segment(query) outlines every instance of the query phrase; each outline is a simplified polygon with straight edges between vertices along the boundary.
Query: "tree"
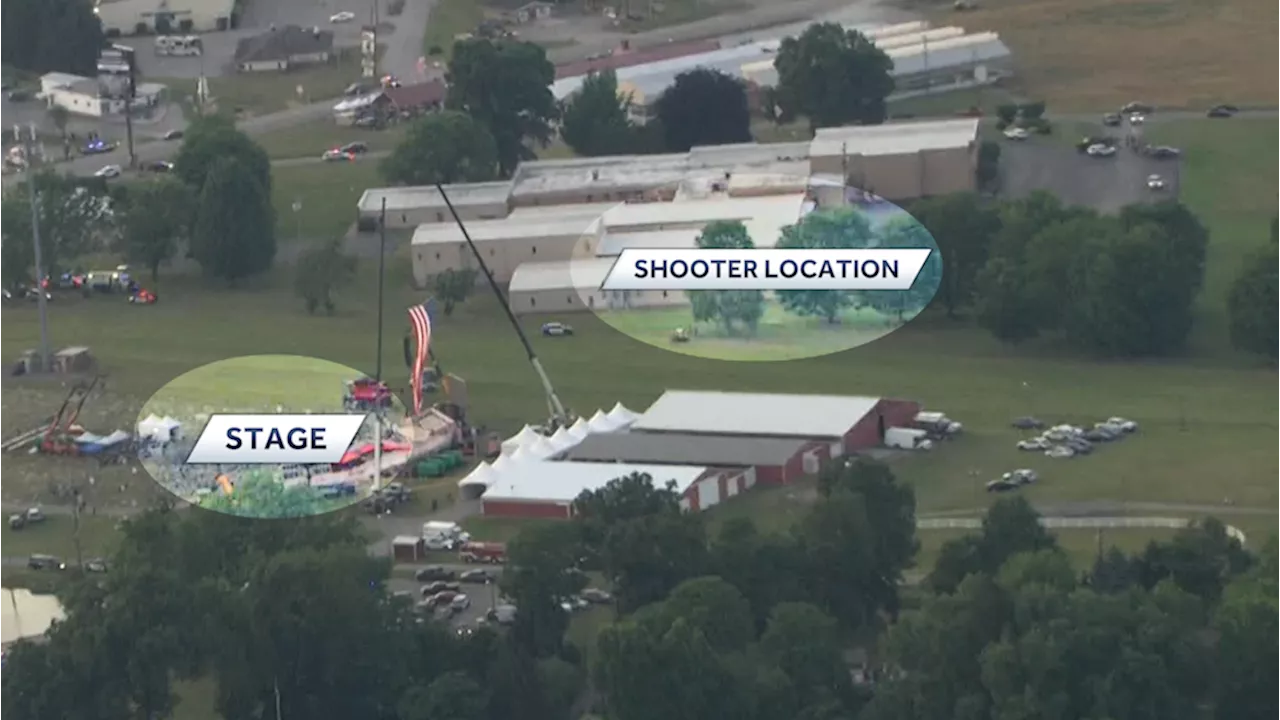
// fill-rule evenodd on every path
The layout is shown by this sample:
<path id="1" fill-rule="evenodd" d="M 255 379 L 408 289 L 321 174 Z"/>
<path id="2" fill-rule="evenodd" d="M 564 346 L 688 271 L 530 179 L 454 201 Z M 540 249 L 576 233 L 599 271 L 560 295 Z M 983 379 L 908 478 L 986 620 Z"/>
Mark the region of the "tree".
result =
<path id="1" fill-rule="evenodd" d="M 1279 716 L 1275 688 L 1275 674 L 1278 662 L 1277 648 L 1273 641 L 1277 634 L 1277 584 L 1276 543 L 1274 535 L 1263 553 L 1260 564 L 1247 574 L 1235 579 L 1226 586 L 1221 603 L 1215 613 L 1212 625 L 1219 635 L 1212 664 L 1215 676 L 1214 700 L 1215 716 L 1223 720 L 1259 720 Z"/>
<path id="2" fill-rule="evenodd" d="M 984 141 L 979 145 L 978 158 L 975 173 L 975 178 L 979 189 L 989 190 L 994 189 L 999 176 L 999 162 L 1001 154 L 1001 146 L 995 141 Z"/>
<path id="3" fill-rule="evenodd" d="M 943 260 L 936 243 L 926 228 L 909 215 L 903 215 L 887 222 L 879 229 L 877 247 L 889 249 L 924 249 L 930 251 L 916 276 L 911 287 L 905 290 L 870 290 L 857 292 L 856 296 L 865 304 L 884 314 L 893 314 L 899 324 L 922 312 L 936 296 L 943 280 Z"/>
<path id="4" fill-rule="evenodd" d="M 449 109 L 464 112 L 489 129 L 496 145 L 498 166 L 502 176 L 509 176 L 521 160 L 533 159 L 535 155 L 529 145 L 530 141 L 545 146 L 551 139 L 551 124 L 557 115 L 557 106 L 550 89 L 555 77 L 555 70 L 542 47 L 526 42 L 469 39 L 456 43 L 447 73 L 448 91 L 446 105 Z"/>
<path id="5" fill-rule="evenodd" d="M 234 491 L 230 494 L 217 492 L 205 496 L 199 503 L 201 508 L 240 517 L 277 519 L 304 517 L 333 511 L 349 505 L 347 500 L 326 498 L 320 489 L 307 486 L 286 487 L 269 472 L 248 472 L 236 478 Z"/>
<path id="6" fill-rule="evenodd" d="M 300 256 L 295 271 L 295 292 L 304 302 L 308 314 L 313 314 L 322 307 L 329 316 L 335 312 L 335 306 L 332 297 L 333 292 L 349 284 L 355 277 L 357 258 L 344 252 L 340 238 L 314 245 Z"/>
<path id="7" fill-rule="evenodd" d="M 1237 539 L 1228 535 L 1225 525 L 1215 518 L 1208 518 L 1202 522 L 1180 531 L 1167 543 L 1151 542 L 1136 560 L 1136 575 L 1143 586 L 1150 588 L 1165 580 L 1170 580 L 1180 589 L 1210 604 L 1216 603 L 1226 585 L 1235 577 L 1248 570 L 1253 560 Z"/>
<path id="8" fill-rule="evenodd" d="M 1269 247 L 1252 255 L 1246 260 L 1231 286 L 1228 297 L 1228 310 L 1230 337 L 1233 345 L 1238 349 L 1276 360 L 1279 344 L 1277 336 L 1278 316 L 1277 266 L 1280 260 L 1274 235 Z"/>
<path id="9" fill-rule="evenodd" d="M 748 335 L 753 335 L 764 310 L 764 292 L 748 290 L 724 291 L 703 291 L 685 291 L 690 299 L 695 322 L 720 322 L 726 335 L 734 335 L 738 323 L 745 326 Z M 705 249 L 749 249 L 754 247 L 754 243 L 744 225 L 739 221 L 717 221 L 706 226 L 696 240 L 697 247 Z"/>
<path id="10" fill-rule="evenodd" d="M 817 693 L 834 691 L 837 697 L 847 695 L 850 677 L 842 657 L 841 637 L 837 621 L 817 607 L 806 603 L 783 603 L 775 607 L 770 615 L 767 626 L 760 639 L 762 652 L 788 675 L 801 697 L 811 697 Z"/>
<path id="11" fill-rule="evenodd" d="M 1014 260 L 1004 257 L 991 258 L 975 278 L 978 300 L 976 306 L 978 323 L 992 333 L 994 337 L 1005 342 L 1016 343 L 1035 338 L 1039 333 L 1038 322 L 1029 305 L 1029 282 L 1023 269 Z"/>
<path id="12" fill-rule="evenodd" d="M 434 277 L 432 283 L 436 299 L 443 303 L 443 311 L 446 316 L 451 316 L 457 305 L 463 303 L 468 298 L 475 287 L 477 279 L 477 270 L 465 268 L 460 270 L 448 269 Z"/>
<path id="13" fill-rule="evenodd" d="M 270 203 L 270 195 L 251 168 L 234 157 L 229 157 L 213 165 L 200 193 L 192 239 L 192 254 L 208 275 L 233 283 L 243 278 L 260 273 L 270 268 L 276 252 L 274 211 Z"/>
<path id="14" fill-rule="evenodd" d="M 674 490 L 674 482 L 661 487 L 654 482 L 652 476 L 644 473 L 634 473 L 614 479 L 598 490 L 583 492 L 573 503 L 573 516 L 589 565 L 597 569 L 601 568 L 601 555 L 608 533 L 620 523 L 662 513 L 680 512 L 680 497 Z"/>
<path id="15" fill-rule="evenodd" d="M 222 115 L 206 115 L 198 118 L 186 129 L 183 141 L 174 160 L 174 173 L 182 180 L 189 185 L 199 194 L 218 163 L 234 160 L 241 164 L 246 175 L 253 178 L 264 197 L 269 199 L 272 185 L 271 178 L 270 161 L 265 151 L 245 134 L 237 129 L 231 119 Z"/>
<path id="16" fill-rule="evenodd" d="M 425 686 L 415 686 L 409 690 L 399 704 L 398 720 L 485 720 L 486 698 L 483 688 L 466 673 L 454 671 L 441 675 Z"/>
<path id="17" fill-rule="evenodd" d="M 70 114 L 65 107 L 58 105 L 52 105 L 47 112 L 50 120 L 54 125 L 63 141 L 65 143 L 67 139 L 67 128 L 70 118 Z"/>
<path id="18" fill-rule="evenodd" d="M 71 176 L 62 176 L 43 170 L 33 177 L 38 199 L 37 210 L 45 273 L 55 275 L 63 269 L 65 263 L 84 253 L 106 248 L 114 244 L 117 224 L 113 212 L 113 204 L 100 187 L 86 185 Z M 0 220 L 4 241 L 0 250 L 3 255 L 3 280 L 7 287 L 34 281 L 34 252 L 32 240 L 31 209 L 28 187 L 25 183 L 8 190 L 4 195 L 0 212 Z"/>
<path id="19" fill-rule="evenodd" d="M 783 534 L 761 534 L 748 518 L 735 518 L 725 524 L 711 546 L 711 564 L 717 574 L 742 592 L 750 604 L 757 629 L 763 629 L 773 608 L 782 602 L 800 602 L 811 600 L 810 588 L 807 582 L 807 562 L 803 550 L 794 537 Z"/>
<path id="20" fill-rule="evenodd" d="M 563 524 L 527 528 L 515 538 L 508 549 L 510 569 L 501 576 L 503 589 L 519 609 L 511 637 L 522 651 L 536 658 L 552 656 L 561 650 L 569 619 L 561 606 L 562 598 L 571 597 L 584 587 L 586 579 L 582 573 L 570 571 L 577 565 L 579 557 L 579 535 L 575 527 Z"/>
<path id="21" fill-rule="evenodd" d="M 160 265 L 172 259 L 180 246 L 189 237 L 195 201 L 195 196 L 190 187 L 173 178 L 164 177 L 143 182 L 131 188 L 121 237 L 125 257 L 149 269 L 153 282 L 157 279 Z"/>
<path id="22" fill-rule="evenodd" d="M 805 116 L 813 133 L 817 128 L 852 124 L 877 124 L 884 121 L 887 110 L 886 99 L 893 91 L 892 60 L 868 38 L 855 30 L 846 30 L 836 23 L 814 23 L 798 37 L 789 37 L 782 41 L 774 62 L 778 77 L 778 102 L 788 116 Z"/>
<path id="23" fill-rule="evenodd" d="M 560 133 L 566 144 L 579 155 L 589 157 L 626 154 L 636 149 L 636 129 L 630 119 L 631 97 L 620 95 L 616 75 L 611 69 L 599 73 L 591 72 L 583 81 L 582 87 L 566 102 L 562 115 Z"/>
<path id="24" fill-rule="evenodd" d="M 3 4 L 3 49 L 0 54 L 6 67 L 12 66 L 38 74 L 57 71 L 85 76 L 95 76 L 100 51 L 104 44 L 104 33 L 91 0 L 12 0 Z"/>
<path id="25" fill-rule="evenodd" d="M 1184 205 L 1172 199 L 1158 203 L 1138 203 L 1124 207 L 1119 216 L 1123 227 L 1130 230 L 1145 225 L 1155 225 L 1164 247 L 1163 262 L 1177 277 L 1169 279 L 1171 283 L 1188 286 L 1193 292 L 1198 292 L 1203 285 L 1204 273 L 1209 236 L 1208 231 L 1196 216 Z"/>
<path id="26" fill-rule="evenodd" d="M 943 546 L 926 583 L 934 591 L 940 593 L 953 593 L 969 575 L 980 573 L 994 576 L 1010 557 L 1025 553 L 1032 554 L 1057 548 L 1056 541 L 1039 522 L 1040 516 L 1023 497 L 1001 498 L 989 508 L 983 520 L 981 533 L 977 536 L 967 536 L 948 541 Z"/>
<path id="27" fill-rule="evenodd" d="M 851 206 L 829 210 L 818 210 L 805 215 L 799 223 L 784 228 L 776 247 L 788 249 L 805 248 L 820 249 L 868 248 L 877 246 L 879 237 L 864 214 Z M 820 317 L 833 324 L 837 322 L 842 311 L 854 303 L 854 293 L 842 291 L 818 290 L 788 290 L 776 292 L 776 296 L 785 309 L 797 315 Z"/>
<path id="28" fill-rule="evenodd" d="M 983 206 L 980 197 L 971 193 L 957 193 L 923 199 L 912 205 L 911 213 L 932 235 L 940 250 L 944 270 L 938 296 L 949 316 L 954 318 L 960 308 L 969 306 L 974 300 L 978 275 L 986 263 L 989 247 L 1000 227 L 1000 217 L 994 209 Z"/>
<path id="29" fill-rule="evenodd" d="M 497 176 L 498 149 L 493 137 L 485 126 L 464 113 L 452 111 L 441 111 L 428 114 L 414 121 L 394 152 L 381 162 L 380 171 L 388 182 L 404 185 L 426 185 L 491 181 Z"/>
<path id="30" fill-rule="evenodd" d="M 668 152 L 686 152 L 694 146 L 719 145 L 750 142 L 752 138 L 750 127 L 750 112 L 745 85 L 740 79 L 713 69 L 700 68 L 679 74 L 672 85 L 656 101 L 656 115 L 665 132 L 665 145 Z"/>
<path id="31" fill-rule="evenodd" d="M 756 633 L 750 605 L 738 589 L 717 576 L 705 576 L 685 581 L 675 587 L 670 594 L 655 610 L 655 618 L 664 631 L 674 625 L 676 619 L 688 622 L 702 634 L 713 649 L 719 653 L 740 650 L 755 639 Z"/>

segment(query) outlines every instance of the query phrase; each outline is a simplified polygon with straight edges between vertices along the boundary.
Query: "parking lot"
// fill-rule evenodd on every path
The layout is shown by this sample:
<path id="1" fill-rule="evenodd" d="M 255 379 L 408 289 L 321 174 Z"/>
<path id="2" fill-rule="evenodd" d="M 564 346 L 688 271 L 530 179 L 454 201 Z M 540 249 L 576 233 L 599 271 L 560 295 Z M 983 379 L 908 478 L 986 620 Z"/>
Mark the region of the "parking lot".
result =
<path id="1" fill-rule="evenodd" d="M 461 583 L 461 592 L 470 598 L 470 606 L 464 611 L 450 614 L 440 613 L 440 617 L 446 617 L 449 624 L 455 628 L 476 627 L 478 621 L 491 609 L 500 603 L 496 577 L 494 582 L 484 585 L 468 583 Z M 394 592 L 411 593 L 415 603 L 423 599 L 422 588 L 429 583 L 416 580 L 412 576 L 396 575 L 387 583 L 390 591 Z M 474 569 L 478 566 L 461 564 L 449 564 L 441 566 L 458 574 Z M 501 566 L 484 566 L 485 570 L 499 578 L 502 570 Z M 412 572 L 424 566 L 398 566 L 405 570 Z"/>
<path id="2" fill-rule="evenodd" d="M 1141 155 L 1129 148 L 1119 147 L 1113 157 L 1090 157 L 1069 144 L 1073 138 L 1049 138 L 1033 137 L 1022 141 L 1001 140 L 1001 195 L 1012 198 L 1022 197 L 1036 190 L 1045 190 L 1059 197 L 1065 204 L 1089 206 L 1103 212 L 1115 212 L 1126 205 L 1177 197 L 1180 161 L 1155 159 Z M 1165 188 L 1157 191 L 1147 187 L 1147 177 L 1158 173 L 1164 180 Z"/>

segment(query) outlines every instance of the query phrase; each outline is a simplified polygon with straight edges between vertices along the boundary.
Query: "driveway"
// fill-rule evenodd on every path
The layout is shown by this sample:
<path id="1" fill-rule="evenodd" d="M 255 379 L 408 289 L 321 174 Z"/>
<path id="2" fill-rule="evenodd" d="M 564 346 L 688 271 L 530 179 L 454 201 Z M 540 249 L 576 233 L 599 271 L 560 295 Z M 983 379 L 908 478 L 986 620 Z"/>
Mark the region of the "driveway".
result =
<path id="1" fill-rule="evenodd" d="M 1081 205 L 1110 213 L 1132 204 L 1178 196 L 1181 162 L 1177 160 L 1155 160 L 1123 147 L 1111 158 L 1095 158 L 1081 153 L 1062 139 L 1032 138 L 1024 141 L 1001 141 L 1001 194 L 1010 198 L 1024 197 L 1034 191 L 1043 190 L 1052 193 L 1068 205 Z M 1165 179 L 1166 188 L 1158 191 L 1149 189 L 1145 181 L 1151 174 L 1158 174 Z"/>

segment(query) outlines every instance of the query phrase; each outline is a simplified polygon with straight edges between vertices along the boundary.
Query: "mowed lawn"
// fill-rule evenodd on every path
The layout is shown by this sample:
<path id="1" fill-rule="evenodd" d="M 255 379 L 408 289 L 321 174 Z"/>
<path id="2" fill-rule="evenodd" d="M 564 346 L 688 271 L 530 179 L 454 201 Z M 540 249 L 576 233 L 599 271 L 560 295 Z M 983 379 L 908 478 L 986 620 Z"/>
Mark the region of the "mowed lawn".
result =
<path id="1" fill-rule="evenodd" d="M 341 409 L 341 393 L 335 398 L 331 389 L 359 376 L 360 372 L 337 363 L 312 357 L 282 354 L 238 357 L 198 367 L 170 381 L 155 394 L 144 407 L 143 414 L 170 415 L 181 418 L 200 412 L 270 411 L 279 406 L 293 412 L 335 412 Z"/>
<path id="2" fill-rule="evenodd" d="M 356 220 L 356 204 L 366 189 L 385 185 L 378 173 L 378 159 L 365 157 L 352 162 L 314 163 L 308 162 L 283 166 L 277 165 L 272 168 L 272 201 L 276 216 L 277 242 L 282 245 L 296 239 L 305 241 L 330 239 L 343 236 Z M 294 211 L 295 204 L 301 207 Z"/>
<path id="3" fill-rule="evenodd" d="M 978 507 L 989 500 L 980 483 L 1014 467 L 1036 467 L 1045 479 L 1026 495 L 1043 502 L 1100 499 L 1216 504 L 1228 498 L 1238 506 L 1277 506 L 1275 370 L 1216 346 L 1198 345 L 1190 357 L 1147 362 L 1096 362 L 1050 340 L 1010 349 L 964 323 L 927 313 L 899 331 L 861 348 L 819 358 L 771 363 L 727 362 L 685 356 L 631 338 L 590 315 L 561 315 L 578 330 L 572 338 L 544 338 L 537 332 L 542 316 L 522 320 L 562 398 L 583 415 L 618 401 L 641 411 L 666 388 L 858 394 L 916 399 L 965 423 L 967 436 L 932 453 L 894 461 L 899 476 L 916 485 L 921 512 Z M 157 287 L 163 302 L 141 309 L 114 299 L 56 302 L 50 308 L 50 329 L 54 346 L 89 345 L 108 372 L 106 394 L 89 401 L 82 419 L 95 432 L 130 426 L 147 398 L 172 378 L 215 359 L 272 353 L 311 355 L 371 373 L 375 361 L 376 307 L 371 262 L 363 262 L 358 285 L 339 295 L 337 316 L 306 316 L 285 272 L 235 291 L 193 278 L 163 277 Z M 1221 322 L 1222 293 L 1244 248 L 1263 241 L 1276 194 L 1275 176 L 1247 155 L 1274 157 L 1276 122 L 1269 122 L 1270 145 L 1251 146 L 1244 133 L 1253 125 L 1227 123 L 1188 125 L 1188 134 L 1187 196 L 1215 232 L 1202 322 Z M 444 369 L 467 378 L 472 421 L 507 433 L 544 418 L 546 405 L 539 383 L 494 299 L 481 291 L 450 317 L 437 317 L 432 345 Z M 1139 435 L 1082 459 L 1056 461 L 1017 451 L 1010 419 L 1029 413 L 1054 421 L 1090 423 L 1117 414 L 1142 423 Z M 5 498 L 39 498 L 50 479 L 92 473 L 124 485 L 139 481 L 127 468 L 91 469 L 73 459 L 7 456 Z M 52 414 L 66 390 L 58 385 L 5 379 L 3 424 L 6 435 Z M 384 354 L 389 381 L 403 383 L 401 339 L 407 330 L 406 308 L 429 295 L 394 283 L 388 293 Z M 3 309 L 5 362 L 36 343 L 38 332 L 34 308 L 23 305 Z M 334 193 L 334 184 L 317 181 L 316 194 L 327 199 L 322 211 L 354 217 L 354 201 L 368 182 Z M 286 192 L 285 172 L 330 180 L 344 167 L 277 168 L 276 193 Z M 1235 213 L 1254 217 L 1245 227 L 1229 221 Z M 777 505 L 759 507 L 757 518 L 780 512 Z M 1269 124 L 1259 123 L 1253 141 L 1265 136 Z M 337 399 L 343 390 L 337 381 L 330 390 Z M 399 258 L 387 263 L 395 278 Z"/>
<path id="4" fill-rule="evenodd" d="M 289 127 L 257 135 L 253 138 L 272 159 L 319 158 L 325 151 L 357 141 L 367 143 L 370 152 L 391 151 L 403 138 L 410 124 L 403 123 L 381 130 L 365 128 L 337 126 L 331 118 L 326 117 Z"/>
<path id="5" fill-rule="evenodd" d="M 1277 6 L 1269 0 L 1221 0 L 1212 3 L 1187 0 L 982 0 L 977 10 L 956 15 L 948 3 L 937 3 L 932 19 L 937 26 L 956 24 L 971 32 L 996 31 L 1013 52 L 1016 74 L 1013 85 L 1031 95 L 1048 100 L 1050 107 L 1060 110 L 1099 111 L 1138 99 L 1163 107 L 1206 108 L 1217 103 L 1270 107 L 1276 106 L 1277 66 L 1258 58 L 1270 58 L 1276 42 Z"/>

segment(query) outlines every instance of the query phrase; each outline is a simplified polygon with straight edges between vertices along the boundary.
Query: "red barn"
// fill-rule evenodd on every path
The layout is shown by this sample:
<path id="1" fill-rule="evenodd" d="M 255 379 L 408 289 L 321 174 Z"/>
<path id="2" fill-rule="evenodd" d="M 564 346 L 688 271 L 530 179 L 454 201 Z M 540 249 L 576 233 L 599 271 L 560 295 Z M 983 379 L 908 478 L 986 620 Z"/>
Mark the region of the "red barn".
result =
<path id="1" fill-rule="evenodd" d="M 705 466 L 737 470 L 747 487 L 760 483 L 770 485 L 786 484 L 819 471 L 827 459 L 829 449 L 826 443 L 804 439 L 641 432 L 592 434 L 569 450 L 563 459 L 567 461 L 618 462 L 671 465 Z M 727 486 L 721 497 L 737 494 L 731 486 Z"/>
<path id="2" fill-rule="evenodd" d="M 828 457 L 834 458 L 881 445 L 886 428 L 907 425 L 920 410 L 920 405 L 912 401 L 852 396 L 748 393 L 704 391 L 666 391 L 631 427 L 631 433 L 748 437 L 803 440 L 825 445 Z"/>

